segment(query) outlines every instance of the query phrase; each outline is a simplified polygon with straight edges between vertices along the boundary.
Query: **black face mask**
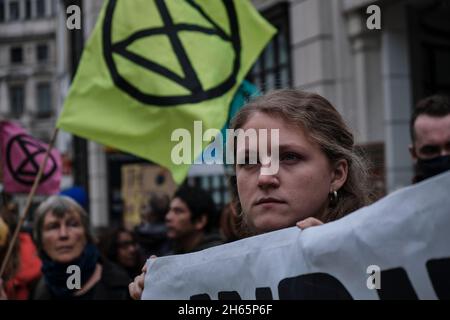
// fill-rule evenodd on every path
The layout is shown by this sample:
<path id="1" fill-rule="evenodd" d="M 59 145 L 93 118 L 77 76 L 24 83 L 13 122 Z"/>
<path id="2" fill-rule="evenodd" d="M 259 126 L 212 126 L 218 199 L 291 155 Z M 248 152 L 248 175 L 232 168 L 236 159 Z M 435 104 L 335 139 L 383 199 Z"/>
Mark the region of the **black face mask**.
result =
<path id="1" fill-rule="evenodd" d="M 440 156 L 430 159 L 419 159 L 415 166 L 415 176 L 412 182 L 416 183 L 434 176 L 444 172 L 450 170 L 450 155 L 445 156 Z"/>

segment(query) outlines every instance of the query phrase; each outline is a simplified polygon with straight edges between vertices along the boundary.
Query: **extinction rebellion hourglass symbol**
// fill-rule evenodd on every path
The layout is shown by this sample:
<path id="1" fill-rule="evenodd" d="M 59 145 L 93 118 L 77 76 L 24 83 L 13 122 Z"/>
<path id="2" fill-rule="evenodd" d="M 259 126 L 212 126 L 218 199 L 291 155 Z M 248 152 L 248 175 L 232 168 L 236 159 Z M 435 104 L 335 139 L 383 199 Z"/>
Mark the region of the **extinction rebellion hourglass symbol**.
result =
<path id="1" fill-rule="evenodd" d="M 225 95 L 236 83 L 236 79 L 241 63 L 241 44 L 238 19 L 234 5 L 234 1 L 222 0 L 228 19 L 229 29 L 228 33 L 220 26 L 196 3 L 192 0 L 185 0 L 187 4 L 201 16 L 210 26 L 188 23 L 174 23 L 165 0 L 156 0 L 154 4 L 163 23 L 162 26 L 139 30 L 133 33 L 123 40 L 113 43 L 113 35 L 114 15 L 118 0 L 112 0 L 108 3 L 103 24 L 103 55 L 111 76 L 116 86 L 141 103 L 161 107 L 173 106 L 182 104 L 197 103 Z M 230 44 L 234 53 L 234 58 L 231 71 L 211 87 L 207 89 L 203 89 L 198 72 L 193 65 L 179 35 L 180 33 L 206 35 L 219 38 L 223 41 Z M 133 63 L 137 70 L 142 68 L 167 79 L 185 90 L 188 94 L 176 94 L 158 95 L 146 92 L 134 85 L 120 69 L 112 55 L 114 54 Z M 136 41 L 155 36 L 166 36 L 181 68 L 183 75 L 178 74 L 167 67 L 145 57 L 148 52 L 136 52 L 129 50 L 129 46 Z"/>

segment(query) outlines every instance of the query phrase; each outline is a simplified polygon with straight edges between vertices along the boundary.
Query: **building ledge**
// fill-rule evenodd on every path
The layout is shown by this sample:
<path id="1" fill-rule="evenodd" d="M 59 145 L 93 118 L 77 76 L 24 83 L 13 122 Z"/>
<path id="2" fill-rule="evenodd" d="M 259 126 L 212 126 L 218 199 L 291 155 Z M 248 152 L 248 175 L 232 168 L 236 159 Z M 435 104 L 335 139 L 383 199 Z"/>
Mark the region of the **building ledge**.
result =
<path id="1" fill-rule="evenodd" d="M 54 34 L 57 26 L 57 22 L 56 17 L 48 17 L 44 19 L 34 20 L 20 20 L 12 22 L 1 23 L 1 27 L 2 31 L 0 35 L 0 42 L 8 42 L 21 39 L 28 38 L 34 39 L 35 38 L 49 35 Z"/>

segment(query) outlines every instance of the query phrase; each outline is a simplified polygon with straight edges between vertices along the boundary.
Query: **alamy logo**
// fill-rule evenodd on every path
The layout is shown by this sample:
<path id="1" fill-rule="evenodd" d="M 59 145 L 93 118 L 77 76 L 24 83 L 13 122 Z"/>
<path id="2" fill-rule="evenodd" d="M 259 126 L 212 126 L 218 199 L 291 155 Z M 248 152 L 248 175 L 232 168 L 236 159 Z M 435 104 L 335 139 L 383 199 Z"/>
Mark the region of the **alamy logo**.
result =
<path id="1" fill-rule="evenodd" d="M 377 289 L 381 289 L 381 270 L 379 266 L 375 265 L 371 265 L 367 267 L 366 273 L 370 275 L 367 280 L 366 284 L 368 289 L 372 290 Z"/>
<path id="2" fill-rule="evenodd" d="M 69 290 L 80 289 L 81 289 L 81 271 L 79 266 L 75 265 L 71 265 L 67 268 L 66 273 L 71 275 L 67 278 L 66 285 Z"/>
<path id="3" fill-rule="evenodd" d="M 240 129 L 235 130 L 231 129 L 226 129 L 227 146 L 225 156 L 225 164 L 261 164 L 261 175 L 272 175 L 277 173 L 279 168 L 279 129 L 271 129 L 270 132 L 266 129 L 261 129 L 257 130 L 251 128 L 246 130 Z M 203 134 L 203 128 L 202 121 L 194 121 L 193 139 L 190 131 L 184 128 L 179 128 L 173 131 L 171 137 L 171 142 L 179 142 L 172 148 L 171 155 L 171 160 L 175 165 L 186 164 L 224 164 L 224 139 L 220 130 L 213 128 L 208 129 Z M 202 154 L 202 147 L 204 142 L 209 142 L 213 139 L 213 142 L 207 146 Z M 201 154 L 203 155 L 192 162 L 192 155 L 196 156 Z M 270 144 L 269 141 L 269 133 L 270 135 Z"/>
<path id="4" fill-rule="evenodd" d="M 366 23 L 366 25 L 369 30 L 375 30 L 373 29 L 380 30 L 381 28 L 381 10 L 379 6 L 377 5 L 369 5 L 371 6 L 367 7 L 366 13 L 371 15 L 367 18 Z"/>
<path id="5" fill-rule="evenodd" d="M 81 28 L 81 9 L 79 6 L 75 5 L 71 5 L 67 7 L 66 12 L 68 16 L 66 22 L 66 26 L 69 30 L 73 30 L 75 29 L 80 30 Z"/>

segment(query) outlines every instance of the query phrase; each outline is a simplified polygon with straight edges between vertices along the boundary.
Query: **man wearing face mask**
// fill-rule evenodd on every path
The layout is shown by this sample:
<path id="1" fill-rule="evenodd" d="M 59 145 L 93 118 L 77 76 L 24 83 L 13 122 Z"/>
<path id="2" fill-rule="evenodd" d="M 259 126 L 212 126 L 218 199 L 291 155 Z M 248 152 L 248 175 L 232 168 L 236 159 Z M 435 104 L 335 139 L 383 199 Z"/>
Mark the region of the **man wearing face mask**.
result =
<path id="1" fill-rule="evenodd" d="M 435 95 L 426 98 L 418 102 L 411 119 L 410 128 L 412 143 L 409 148 L 414 162 L 415 175 L 412 183 L 416 183 L 449 170 L 450 170 L 450 101 L 449 97 L 442 95 Z"/>

